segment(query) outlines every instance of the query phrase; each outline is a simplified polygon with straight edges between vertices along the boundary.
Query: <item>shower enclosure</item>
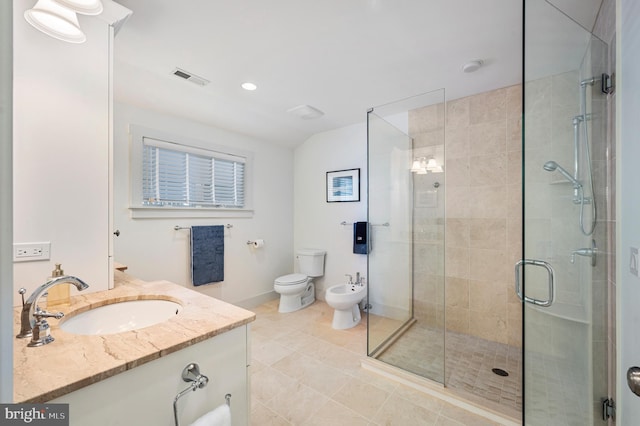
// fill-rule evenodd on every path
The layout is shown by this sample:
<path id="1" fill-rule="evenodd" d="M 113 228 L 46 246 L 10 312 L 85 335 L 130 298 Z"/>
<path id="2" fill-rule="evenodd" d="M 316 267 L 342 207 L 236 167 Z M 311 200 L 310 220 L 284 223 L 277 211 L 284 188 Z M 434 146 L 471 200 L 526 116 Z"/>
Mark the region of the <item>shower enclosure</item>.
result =
<path id="1" fill-rule="evenodd" d="M 521 417 L 521 335 L 522 325 L 520 304 L 513 290 L 512 265 L 520 258 L 521 248 L 521 89 L 518 85 L 454 100 L 446 100 L 443 89 L 373 109 L 368 113 L 369 181 L 369 212 L 373 249 L 368 258 L 369 289 L 368 344 L 369 356 L 414 375 L 440 384 L 466 398 L 514 418 Z"/>
<path id="2" fill-rule="evenodd" d="M 610 79 L 606 75 L 607 46 L 547 0 L 525 1 L 525 58 L 524 83 L 452 100 L 446 99 L 444 89 L 372 109 L 368 112 L 368 142 L 369 222 L 373 250 L 368 257 L 368 356 L 407 374 L 441 384 L 444 391 L 532 425 L 603 425 L 602 412 L 607 406 L 607 319 L 609 304 L 607 297 L 607 215 L 607 94 Z"/>

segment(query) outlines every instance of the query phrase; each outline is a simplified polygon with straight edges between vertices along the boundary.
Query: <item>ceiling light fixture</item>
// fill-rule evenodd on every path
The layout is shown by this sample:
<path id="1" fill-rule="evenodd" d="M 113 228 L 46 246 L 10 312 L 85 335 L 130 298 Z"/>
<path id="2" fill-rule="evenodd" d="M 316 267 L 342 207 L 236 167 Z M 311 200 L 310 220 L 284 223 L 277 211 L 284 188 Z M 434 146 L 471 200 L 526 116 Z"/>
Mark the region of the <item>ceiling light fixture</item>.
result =
<path id="1" fill-rule="evenodd" d="M 246 83 L 242 83 L 241 87 L 245 90 L 249 91 L 253 91 L 257 89 L 257 85 L 253 84 L 255 83 L 248 82 L 244 82 Z"/>
<path id="2" fill-rule="evenodd" d="M 297 116 L 303 119 L 313 119 L 318 118 L 324 115 L 322 111 L 309 105 L 300 105 L 287 110 L 287 112 Z"/>
<path id="3" fill-rule="evenodd" d="M 39 0 L 32 9 L 25 11 L 24 16 L 27 22 L 40 31 L 50 36 L 60 40 L 72 43 L 82 43 L 86 41 L 86 37 L 79 25 L 77 16 L 75 12 L 53 0 Z"/>
<path id="4" fill-rule="evenodd" d="M 476 71 L 484 65 L 484 61 L 482 60 L 472 60 L 463 65 L 463 69 L 462 67 L 463 72 L 467 73 L 471 73 Z"/>

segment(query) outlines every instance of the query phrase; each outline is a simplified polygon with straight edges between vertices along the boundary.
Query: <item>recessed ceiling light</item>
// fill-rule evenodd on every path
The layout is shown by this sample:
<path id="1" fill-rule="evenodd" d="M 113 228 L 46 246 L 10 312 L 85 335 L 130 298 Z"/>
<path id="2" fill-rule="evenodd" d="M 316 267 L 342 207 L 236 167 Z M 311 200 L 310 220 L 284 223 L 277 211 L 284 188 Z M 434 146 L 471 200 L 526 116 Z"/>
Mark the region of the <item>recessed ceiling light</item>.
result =
<path id="1" fill-rule="evenodd" d="M 248 91 L 253 91 L 257 89 L 257 85 L 256 85 L 253 83 L 249 82 L 245 82 L 240 86 L 244 89 Z"/>
<path id="2" fill-rule="evenodd" d="M 463 67 L 463 72 L 467 73 L 471 73 L 476 71 L 484 64 L 484 60 L 474 60 L 467 62 Z"/>

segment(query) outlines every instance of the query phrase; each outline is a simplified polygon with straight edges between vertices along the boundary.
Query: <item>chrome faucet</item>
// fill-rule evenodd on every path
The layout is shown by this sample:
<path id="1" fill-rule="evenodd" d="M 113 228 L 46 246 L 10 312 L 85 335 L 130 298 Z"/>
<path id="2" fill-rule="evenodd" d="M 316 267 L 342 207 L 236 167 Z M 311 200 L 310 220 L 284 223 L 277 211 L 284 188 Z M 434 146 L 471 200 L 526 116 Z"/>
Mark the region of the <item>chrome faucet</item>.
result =
<path id="1" fill-rule="evenodd" d="M 51 317 L 59 319 L 65 315 L 61 312 L 53 313 L 41 310 L 38 305 L 40 297 L 48 291 L 51 287 L 62 284 L 74 284 L 79 291 L 86 290 L 89 286 L 85 282 L 74 276 L 62 276 L 51 279 L 37 288 L 29 297 L 26 301 L 23 300 L 21 315 L 21 332 L 15 337 L 20 338 L 32 337 L 27 346 L 32 347 L 41 346 L 51 342 L 55 339 L 50 335 L 49 326 L 45 318 Z M 20 288 L 20 294 L 24 295 L 25 290 Z"/>
<path id="2" fill-rule="evenodd" d="M 360 274 L 358 271 L 356 274 L 356 280 L 354 284 L 356 285 L 363 286 L 364 284 L 365 278 L 360 276 Z"/>
<path id="3" fill-rule="evenodd" d="M 587 257 L 591 257 L 591 265 L 595 267 L 596 265 L 596 256 L 598 251 L 595 240 L 592 239 L 592 246 L 588 248 L 582 248 L 575 250 L 571 253 L 570 259 L 570 263 L 575 263 L 575 256 L 578 255 Z"/>
<path id="4" fill-rule="evenodd" d="M 345 274 L 345 276 L 349 278 L 348 284 L 353 284 L 353 276 L 350 274 Z"/>

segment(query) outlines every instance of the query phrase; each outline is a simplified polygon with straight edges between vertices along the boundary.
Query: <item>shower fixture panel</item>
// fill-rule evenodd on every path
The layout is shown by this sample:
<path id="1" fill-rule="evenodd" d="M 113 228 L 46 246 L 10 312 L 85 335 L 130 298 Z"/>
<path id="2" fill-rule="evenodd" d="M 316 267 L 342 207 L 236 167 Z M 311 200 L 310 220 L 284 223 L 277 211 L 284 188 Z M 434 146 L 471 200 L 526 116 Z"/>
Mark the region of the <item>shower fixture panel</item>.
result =
<path id="1" fill-rule="evenodd" d="M 574 195 L 573 202 L 580 205 L 579 222 L 580 231 L 586 236 L 592 235 L 596 226 L 597 216 L 597 209 L 595 200 L 593 171 L 589 141 L 589 130 L 586 126 L 592 116 L 586 111 L 586 90 L 587 86 L 593 86 L 597 81 L 602 81 L 603 93 L 610 93 L 603 89 L 609 83 L 604 83 L 610 78 L 605 73 L 600 77 L 592 77 L 587 79 L 581 80 L 579 84 L 580 92 L 580 114 L 572 118 L 574 133 L 574 144 L 573 148 L 574 162 L 574 171 L 573 175 L 554 161 L 548 161 L 543 165 L 543 169 L 550 172 L 558 171 L 563 177 L 573 185 L 574 191 Z M 580 160 L 582 157 L 582 152 L 584 152 L 584 158 L 588 172 L 588 178 L 590 193 L 590 197 L 585 196 L 585 188 L 581 180 Z M 591 204 L 591 221 L 590 225 L 585 226 L 584 220 L 585 206 Z"/>

